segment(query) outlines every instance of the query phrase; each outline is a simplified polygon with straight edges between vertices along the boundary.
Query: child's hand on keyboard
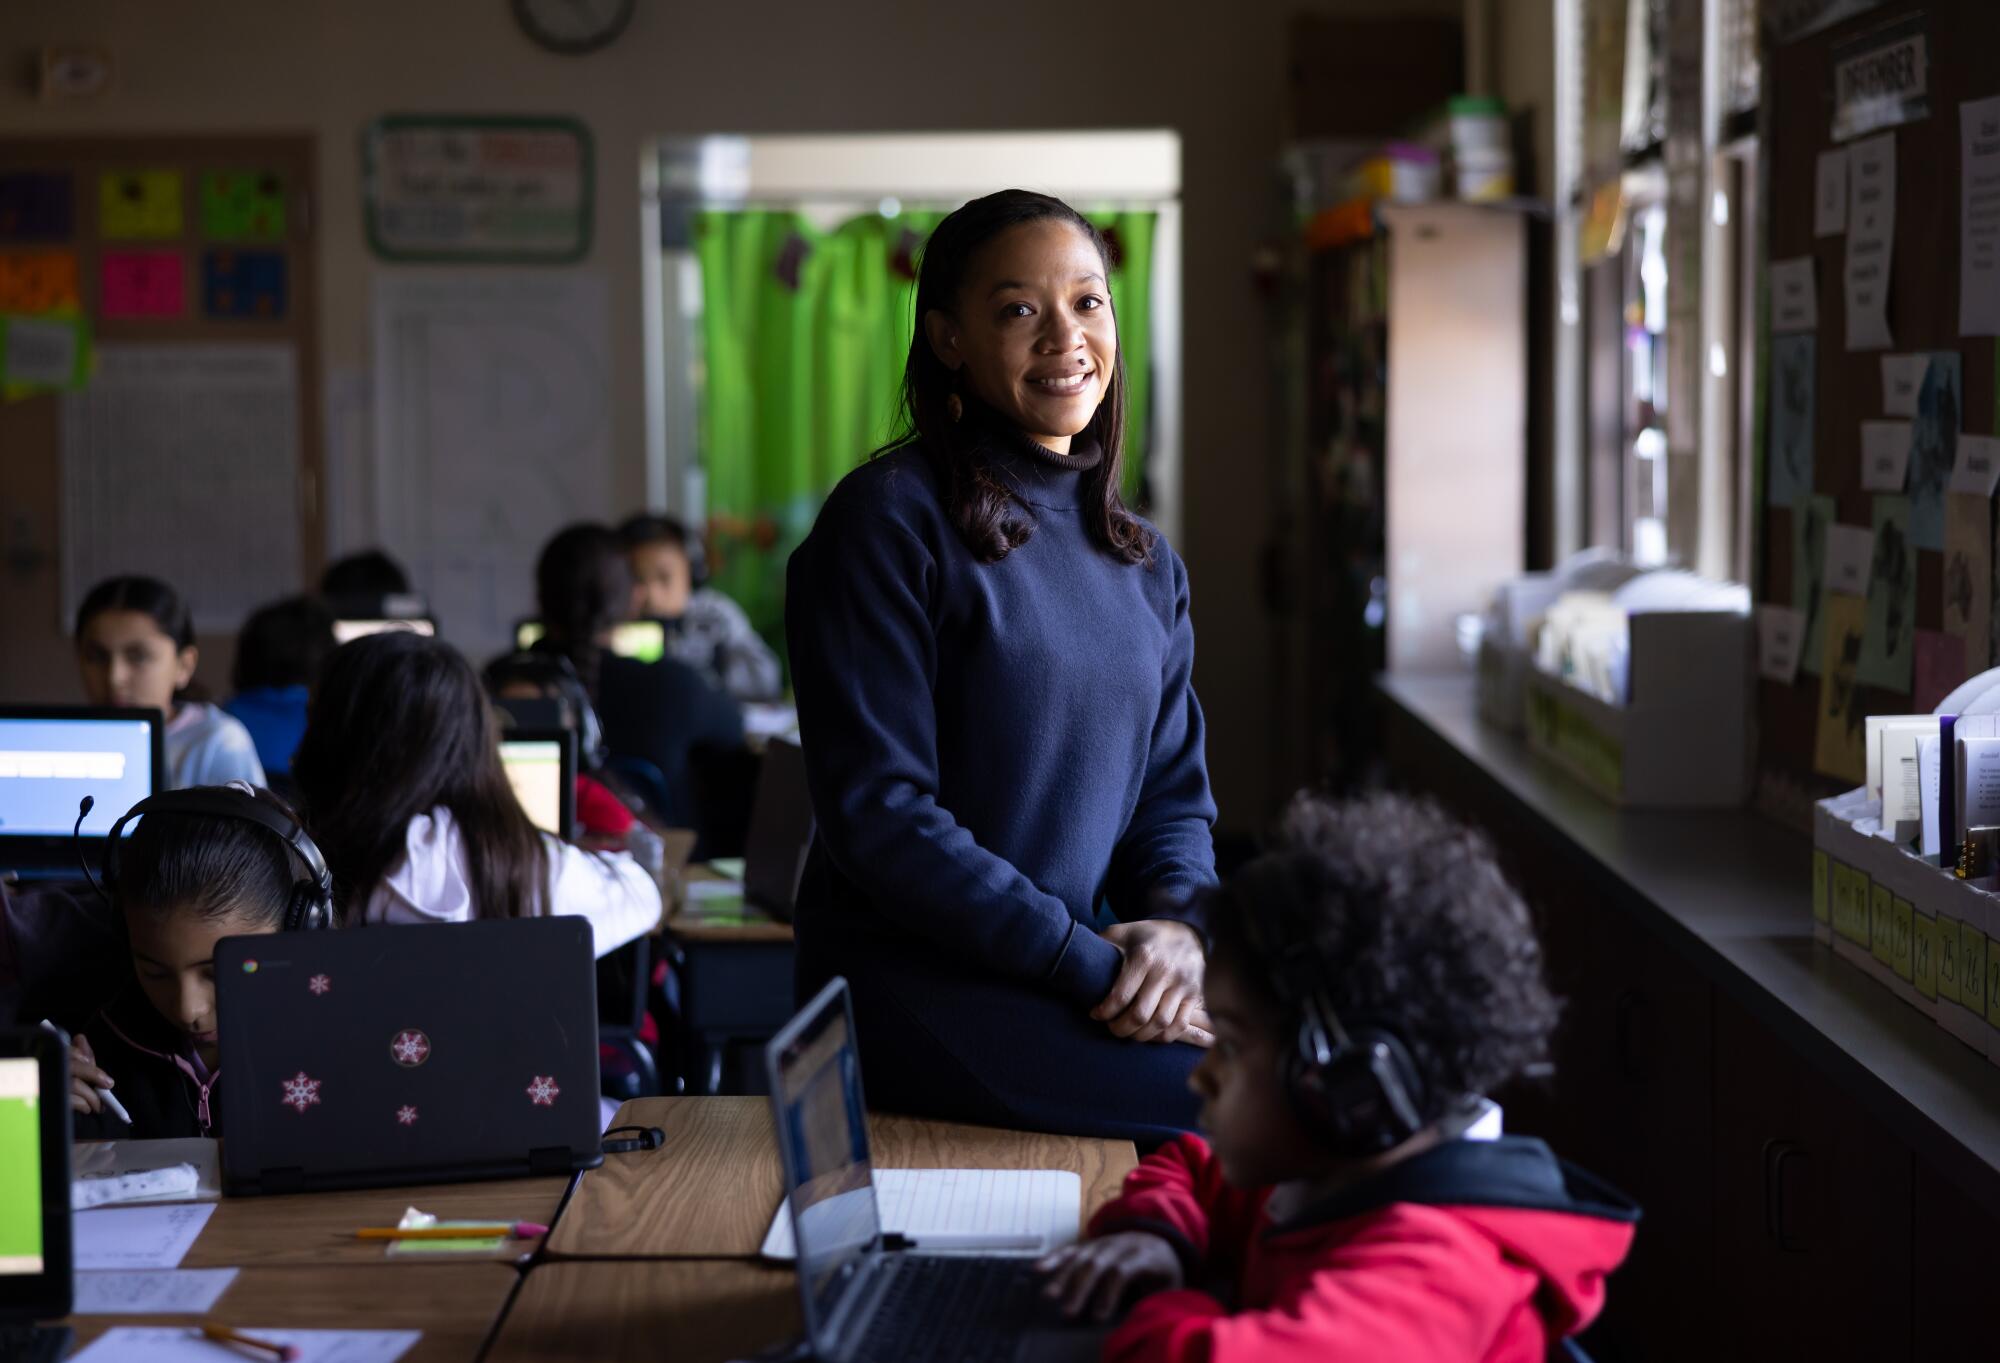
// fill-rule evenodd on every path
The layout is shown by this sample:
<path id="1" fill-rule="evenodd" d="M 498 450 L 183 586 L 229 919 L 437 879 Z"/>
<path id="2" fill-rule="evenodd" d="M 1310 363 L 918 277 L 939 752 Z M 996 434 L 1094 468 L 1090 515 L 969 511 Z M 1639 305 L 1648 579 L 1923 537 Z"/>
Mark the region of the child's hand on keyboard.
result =
<path id="1" fill-rule="evenodd" d="M 1088 1312 L 1096 1321 L 1108 1321 L 1123 1301 L 1132 1296 L 1182 1287 L 1184 1278 L 1181 1262 L 1172 1245 L 1161 1236 L 1129 1230 L 1069 1245 L 1041 1259 L 1035 1267 L 1047 1276 L 1043 1295 L 1060 1301 L 1063 1314 L 1072 1318 Z"/>

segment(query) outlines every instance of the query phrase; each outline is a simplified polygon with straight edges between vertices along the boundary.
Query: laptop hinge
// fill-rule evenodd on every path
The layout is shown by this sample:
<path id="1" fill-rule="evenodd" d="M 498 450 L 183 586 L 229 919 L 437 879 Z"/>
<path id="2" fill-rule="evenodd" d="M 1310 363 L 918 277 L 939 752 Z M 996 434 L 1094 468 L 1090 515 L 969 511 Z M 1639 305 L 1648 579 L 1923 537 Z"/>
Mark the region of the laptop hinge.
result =
<path id="1" fill-rule="evenodd" d="M 260 1169 L 258 1180 L 259 1190 L 266 1193 L 288 1193 L 302 1191 L 305 1185 L 304 1171 L 301 1165 Z"/>
<path id="2" fill-rule="evenodd" d="M 574 1155 L 570 1147 L 566 1146 L 532 1148 L 528 1153 L 528 1163 L 531 1174 L 568 1174 L 574 1170 Z"/>

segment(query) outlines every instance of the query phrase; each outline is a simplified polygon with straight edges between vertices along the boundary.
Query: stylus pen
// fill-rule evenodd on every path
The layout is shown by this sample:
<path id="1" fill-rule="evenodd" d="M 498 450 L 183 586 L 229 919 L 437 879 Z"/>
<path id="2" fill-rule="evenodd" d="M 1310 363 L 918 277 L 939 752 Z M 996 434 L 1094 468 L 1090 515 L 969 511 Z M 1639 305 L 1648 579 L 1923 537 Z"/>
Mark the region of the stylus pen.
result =
<path id="1" fill-rule="evenodd" d="M 908 1248 L 918 1252 L 957 1251 L 982 1251 L 991 1253 L 1034 1252 L 1045 1248 L 1044 1237 L 1036 1235 L 1014 1236 L 977 1232 L 930 1232 L 907 1237 Z"/>
<path id="2" fill-rule="evenodd" d="M 132 1117 L 115 1096 L 106 1088 L 99 1086 L 92 1086 L 95 1092 L 117 1118 L 128 1126 L 134 1125 Z M 66 1035 L 48 1019 L 43 1019 L 40 1024 L 43 1029 L 60 1038 Z"/>

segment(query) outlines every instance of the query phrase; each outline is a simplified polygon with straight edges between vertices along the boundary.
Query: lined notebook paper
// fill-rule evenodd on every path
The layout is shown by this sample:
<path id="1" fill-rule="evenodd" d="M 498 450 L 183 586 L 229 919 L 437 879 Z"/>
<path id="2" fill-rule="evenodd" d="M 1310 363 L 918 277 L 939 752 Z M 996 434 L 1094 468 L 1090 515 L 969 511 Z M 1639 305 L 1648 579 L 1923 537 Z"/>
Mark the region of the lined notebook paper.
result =
<path id="1" fill-rule="evenodd" d="M 932 1237 L 932 1248 L 985 1254 L 1006 1253 L 1040 1255 L 1078 1238 L 1082 1183 L 1076 1172 L 1059 1170 L 877 1169 L 872 1172 L 883 1231 L 905 1235 L 923 1251 L 927 1235 Z M 766 1258 L 791 1261 L 796 1253 L 789 1207 L 781 1201 L 760 1252 Z"/>

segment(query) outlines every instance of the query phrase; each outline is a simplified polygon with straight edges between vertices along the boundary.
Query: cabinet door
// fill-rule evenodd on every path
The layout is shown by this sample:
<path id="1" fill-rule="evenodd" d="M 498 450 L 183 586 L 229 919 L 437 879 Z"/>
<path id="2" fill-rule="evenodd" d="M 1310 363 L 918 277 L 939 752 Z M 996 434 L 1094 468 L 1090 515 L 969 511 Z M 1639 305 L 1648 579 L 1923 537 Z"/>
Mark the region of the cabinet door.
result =
<path id="1" fill-rule="evenodd" d="M 1715 1010 L 1715 1297 L 1718 1307 L 1716 1358 L 1860 1360 L 1889 1363 L 1912 1358 L 1913 1156 L 1904 1146 L 1745 1010 L 1718 993 Z"/>
<path id="2" fill-rule="evenodd" d="M 1918 1360 L 1992 1358 L 1995 1345 L 1988 1304 L 1992 1286 L 1992 1254 L 2000 1240 L 2000 1220 L 1922 1158 L 1914 1159 L 1913 1356 Z"/>

